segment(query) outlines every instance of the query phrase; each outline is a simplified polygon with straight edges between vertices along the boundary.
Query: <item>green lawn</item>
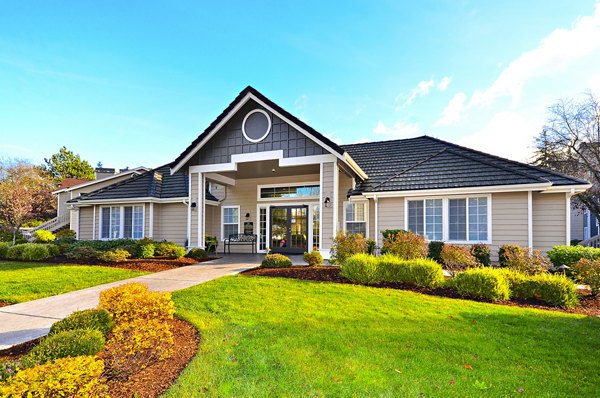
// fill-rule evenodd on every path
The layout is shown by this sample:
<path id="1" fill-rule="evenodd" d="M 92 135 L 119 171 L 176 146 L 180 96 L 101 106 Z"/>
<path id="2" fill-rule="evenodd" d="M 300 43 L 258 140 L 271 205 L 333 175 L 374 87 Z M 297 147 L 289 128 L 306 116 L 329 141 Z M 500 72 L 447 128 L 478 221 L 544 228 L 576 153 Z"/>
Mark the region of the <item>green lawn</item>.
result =
<path id="1" fill-rule="evenodd" d="M 202 336 L 200 352 L 165 396 L 282 397 L 310 396 L 354 397 L 473 397 L 477 396 L 568 397 L 600 397 L 600 319 L 561 313 L 434 297 L 403 291 L 262 277 L 230 276 L 173 293 L 178 313 L 198 327 Z"/>
<path id="2" fill-rule="evenodd" d="M 31 263 L 9 262 L 0 261 L 0 301 L 11 303 L 16 303 L 28 301 L 85 288 L 101 284 L 147 274 L 147 272 L 134 271 L 123 269 L 99 266 L 69 265 L 61 265 L 38 263 Z"/>

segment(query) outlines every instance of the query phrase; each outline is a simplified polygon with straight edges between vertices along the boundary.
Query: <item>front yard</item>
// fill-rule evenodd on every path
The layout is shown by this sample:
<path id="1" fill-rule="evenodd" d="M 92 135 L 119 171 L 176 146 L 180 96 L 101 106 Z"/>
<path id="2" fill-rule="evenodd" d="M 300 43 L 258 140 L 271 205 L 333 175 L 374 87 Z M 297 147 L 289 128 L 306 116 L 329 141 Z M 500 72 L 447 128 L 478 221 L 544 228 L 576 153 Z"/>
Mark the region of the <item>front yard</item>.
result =
<path id="1" fill-rule="evenodd" d="M 600 395 L 598 380 L 600 369 L 596 356 L 600 349 L 600 320 L 592 317 L 435 297 L 404 291 L 262 277 L 237 276 L 224 278 L 173 293 L 178 313 L 198 327 L 202 336 L 200 351 L 166 395 L 171 397 L 188 396 L 390 396 L 564 396 L 593 397 Z"/>
<path id="2" fill-rule="evenodd" d="M 31 263 L 0 261 L 0 303 L 11 304 L 28 301 L 90 287 L 102 284 L 143 275 L 149 273 L 138 271 L 101 266 L 67 265 L 61 265 L 41 263 Z"/>

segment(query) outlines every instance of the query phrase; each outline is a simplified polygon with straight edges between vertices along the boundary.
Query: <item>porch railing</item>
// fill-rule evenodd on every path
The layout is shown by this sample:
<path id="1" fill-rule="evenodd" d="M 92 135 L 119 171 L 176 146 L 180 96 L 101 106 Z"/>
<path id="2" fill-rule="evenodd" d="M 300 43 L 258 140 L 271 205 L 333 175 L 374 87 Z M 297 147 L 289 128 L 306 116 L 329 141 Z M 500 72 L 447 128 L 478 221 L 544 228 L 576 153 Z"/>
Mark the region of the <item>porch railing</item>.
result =
<path id="1" fill-rule="evenodd" d="M 600 248 L 600 235 L 597 235 L 590 238 L 580 242 L 579 245 L 585 246 L 589 247 Z"/>
<path id="2" fill-rule="evenodd" d="M 42 230 L 46 230 L 52 232 L 64 227 L 70 223 L 70 213 L 66 213 L 47 221 L 40 225 L 34 228 L 22 232 L 23 236 L 29 241 L 33 240 L 33 236 L 35 231 Z"/>

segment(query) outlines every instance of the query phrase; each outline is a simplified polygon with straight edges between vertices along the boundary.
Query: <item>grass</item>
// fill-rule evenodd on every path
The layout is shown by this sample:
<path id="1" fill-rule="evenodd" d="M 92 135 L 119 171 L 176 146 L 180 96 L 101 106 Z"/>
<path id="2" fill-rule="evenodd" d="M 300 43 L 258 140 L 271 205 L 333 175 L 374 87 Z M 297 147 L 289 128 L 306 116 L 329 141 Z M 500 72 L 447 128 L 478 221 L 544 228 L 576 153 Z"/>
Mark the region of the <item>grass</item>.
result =
<path id="1" fill-rule="evenodd" d="M 570 314 L 435 297 L 404 291 L 263 277 L 231 276 L 173 293 L 178 313 L 199 328 L 202 338 L 199 352 L 165 396 L 280 397 L 313 396 L 378 397 L 475 397 L 479 396 L 570 397 L 600 397 L 600 362 L 596 359 L 600 348 L 600 319 Z"/>
<path id="2" fill-rule="evenodd" d="M 28 301 L 81 289 L 101 284 L 148 274 L 145 272 L 100 266 L 68 265 L 60 265 L 40 263 L 5 262 L 0 260 L 0 301 L 12 304 Z"/>

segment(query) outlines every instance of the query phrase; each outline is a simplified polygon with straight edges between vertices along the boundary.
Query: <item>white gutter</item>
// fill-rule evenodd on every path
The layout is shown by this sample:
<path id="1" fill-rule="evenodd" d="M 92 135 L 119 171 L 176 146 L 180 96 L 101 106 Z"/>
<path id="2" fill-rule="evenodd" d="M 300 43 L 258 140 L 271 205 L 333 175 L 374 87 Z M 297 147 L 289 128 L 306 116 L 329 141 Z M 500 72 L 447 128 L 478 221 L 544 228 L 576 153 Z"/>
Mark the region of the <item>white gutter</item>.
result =
<path id="1" fill-rule="evenodd" d="M 387 191 L 365 192 L 361 194 L 368 198 L 374 198 L 374 196 L 378 196 L 379 198 L 392 197 L 425 196 L 454 195 L 452 194 L 460 195 L 460 194 L 483 193 L 513 192 L 534 190 L 544 190 L 551 186 L 551 183 L 537 183 L 535 184 L 496 185 L 492 186 L 456 188 L 432 189 L 398 191 Z"/>
<path id="2" fill-rule="evenodd" d="M 128 174 L 138 174 L 138 176 L 142 172 L 148 171 L 149 169 L 142 167 L 138 167 L 133 169 L 132 169 L 116 174 L 113 176 L 107 177 L 102 179 L 98 179 L 86 182 L 81 183 L 70 187 L 51 192 L 52 194 L 56 194 L 64 192 L 68 192 L 76 189 L 80 189 L 92 185 L 102 182 L 108 181 L 115 178 L 125 176 Z"/>

